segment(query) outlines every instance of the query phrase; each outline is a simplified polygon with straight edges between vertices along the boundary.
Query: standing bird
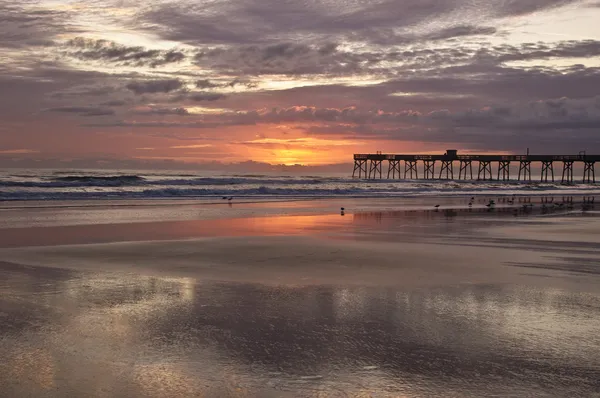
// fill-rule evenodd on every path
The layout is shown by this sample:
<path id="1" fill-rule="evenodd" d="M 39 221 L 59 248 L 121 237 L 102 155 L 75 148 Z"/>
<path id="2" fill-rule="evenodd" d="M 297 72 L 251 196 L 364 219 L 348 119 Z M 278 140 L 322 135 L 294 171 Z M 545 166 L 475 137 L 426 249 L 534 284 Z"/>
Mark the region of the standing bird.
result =
<path id="1" fill-rule="evenodd" d="M 437 209 L 441 206 L 438 204 L 434 206 L 436 209 Z"/>

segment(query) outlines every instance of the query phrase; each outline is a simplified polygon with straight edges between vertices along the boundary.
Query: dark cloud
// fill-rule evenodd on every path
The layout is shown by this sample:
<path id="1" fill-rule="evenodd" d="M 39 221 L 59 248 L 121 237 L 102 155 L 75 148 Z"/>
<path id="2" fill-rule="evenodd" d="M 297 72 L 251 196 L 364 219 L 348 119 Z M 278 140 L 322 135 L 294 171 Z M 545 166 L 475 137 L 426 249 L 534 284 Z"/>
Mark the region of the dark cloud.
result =
<path id="1" fill-rule="evenodd" d="M 200 67 L 215 70 L 228 75 L 266 75 L 273 74 L 300 75 L 307 74 L 334 75 L 353 74 L 359 72 L 365 73 L 378 63 L 385 59 L 384 54 L 368 52 L 358 53 L 338 50 L 338 45 L 332 42 L 318 45 L 311 45 L 291 43 L 281 43 L 264 46 L 245 46 L 233 48 L 224 48 L 208 49 L 200 51 L 194 56 L 194 63 Z M 235 80 L 228 85 L 243 84 Z"/>
<path id="2" fill-rule="evenodd" d="M 127 102 L 123 100 L 109 100 L 111 101 L 107 101 L 101 104 L 102 106 L 106 106 L 115 107 L 122 106 L 127 104 Z"/>
<path id="3" fill-rule="evenodd" d="M 65 106 L 63 107 L 50 108 L 45 111 L 51 112 L 70 113 L 77 114 L 81 116 L 101 116 L 114 115 L 115 111 L 112 109 L 100 107 L 84 106 Z"/>
<path id="4" fill-rule="evenodd" d="M 489 49 L 483 48 L 474 53 L 474 57 L 476 61 L 483 62 L 503 63 L 513 61 L 517 61 L 540 60 L 554 58 L 591 58 L 600 56 L 600 40 L 577 40 L 563 41 L 551 44 L 545 43 L 525 43 L 519 46 L 506 45 L 493 47 Z"/>
<path id="5" fill-rule="evenodd" d="M 526 43 L 519 45 L 504 45 L 484 47 L 477 47 L 460 45 L 433 48 L 419 47 L 412 47 L 402 50 L 387 51 L 382 49 L 376 49 L 369 51 L 353 51 L 341 50 L 337 44 L 332 42 L 316 45 L 289 43 L 281 43 L 263 46 L 256 45 L 231 48 L 216 48 L 201 50 L 193 57 L 194 63 L 202 68 L 229 75 L 321 75 L 336 76 L 373 75 L 388 77 L 400 75 L 414 74 L 419 71 L 426 71 L 429 76 L 440 73 L 434 68 L 462 67 L 455 72 L 466 73 L 469 67 L 472 74 L 481 72 L 482 68 L 490 69 L 509 62 L 542 60 L 554 58 L 592 58 L 600 56 L 600 40 L 571 40 L 552 43 Z M 197 82 L 198 88 L 217 88 L 235 84 L 220 83 L 204 79 Z M 463 26 L 452 30 L 452 35 L 458 35 L 462 32 L 492 29 Z M 444 31 L 439 34 L 446 35 L 450 32 Z"/>
<path id="6" fill-rule="evenodd" d="M 196 81 L 196 87 L 202 89 L 228 88 L 234 88 L 237 86 L 242 86 L 246 88 L 255 88 L 259 85 L 256 83 L 245 79 L 237 78 L 230 81 L 221 82 L 217 82 L 207 79 L 203 79 Z"/>
<path id="7" fill-rule="evenodd" d="M 157 93 L 168 93 L 182 88 L 183 84 L 181 80 L 177 79 L 166 79 L 164 80 L 152 80 L 137 82 L 133 82 L 126 85 L 126 88 L 138 95 L 150 93 L 150 94 Z"/>
<path id="8" fill-rule="evenodd" d="M 171 128 L 212 129 L 246 125 L 289 124 L 295 130 L 303 131 L 308 135 L 323 136 L 335 136 L 346 139 L 439 142 L 455 142 L 482 148 L 492 143 L 497 149 L 518 149 L 525 143 L 540 145 L 550 137 L 560 140 L 567 136 L 578 137 L 581 141 L 597 142 L 596 133 L 600 127 L 600 96 L 592 98 L 582 99 L 560 98 L 540 101 L 520 102 L 509 105 L 500 105 L 456 111 L 441 109 L 426 113 L 408 110 L 395 112 L 349 108 L 320 108 L 300 106 L 279 109 L 261 110 L 204 115 L 201 119 L 182 122 L 173 121 L 129 122 L 125 121 L 107 124 L 96 124 L 104 127 Z"/>
<path id="9" fill-rule="evenodd" d="M 171 108 L 163 108 L 149 107 L 147 108 L 137 109 L 134 113 L 146 115 L 166 115 L 185 116 L 189 115 L 189 111 L 185 108 L 181 107 Z"/>
<path id="10" fill-rule="evenodd" d="M 66 90 L 51 93 L 50 96 L 54 98 L 67 98 L 71 97 L 92 96 L 106 96 L 118 90 L 118 87 L 101 84 L 97 86 L 78 86 L 70 87 Z"/>
<path id="11" fill-rule="evenodd" d="M 206 79 L 201 79 L 203 80 L 198 80 L 196 83 L 196 87 L 198 88 L 205 89 L 209 89 L 214 88 L 223 87 L 223 85 L 218 83 L 211 82 L 210 80 Z"/>
<path id="12" fill-rule="evenodd" d="M 502 0 L 500 7 L 491 7 L 494 9 L 496 15 L 503 17 L 508 16 L 520 16 L 544 10 L 565 6 L 571 4 L 582 3 L 578 0 Z"/>
<path id="13" fill-rule="evenodd" d="M 196 102 L 209 101 L 215 101 L 220 99 L 225 98 L 225 95 L 219 93 L 203 92 L 197 92 L 199 93 L 194 93 L 190 94 L 187 98 L 191 100 Z"/>
<path id="14" fill-rule="evenodd" d="M 343 3 L 315 1 L 248 0 L 243 2 L 225 1 L 199 5 L 192 2 L 165 3 L 151 8 L 144 13 L 142 20 L 168 39 L 195 44 L 225 44 L 229 45 L 268 44 L 279 41 L 295 41 L 301 38 L 316 43 L 327 37 L 336 36 L 354 37 L 366 41 L 378 42 L 382 37 L 394 37 L 401 45 L 410 40 L 431 40 L 472 35 L 487 35 L 495 32 L 494 28 L 466 28 L 460 22 L 436 32 L 437 21 L 448 23 L 447 15 L 454 15 L 456 21 L 480 21 L 491 22 L 498 18 L 523 15 L 580 2 L 580 0 L 511 0 L 492 2 L 481 2 L 469 0 L 407 0 L 400 3 L 394 0 L 379 0 L 367 2 L 351 1 Z M 423 32 L 423 37 L 398 34 L 398 29 L 407 29 L 426 26 Z"/>
<path id="15" fill-rule="evenodd" d="M 184 60 L 186 56 L 182 51 L 174 50 L 169 51 L 148 49 L 140 46 L 124 46 L 111 41 L 88 39 L 80 37 L 69 40 L 65 45 L 65 54 L 86 61 L 98 61 L 116 63 L 123 65 L 144 66 L 155 67 L 178 62 Z"/>
<path id="16" fill-rule="evenodd" d="M 425 39 L 430 40 L 442 40 L 461 37 L 470 36 L 482 35 L 487 36 L 495 34 L 497 31 L 497 29 L 493 27 L 480 26 L 466 25 L 459 25 L 431 33 L 425 36 Z"/>
<path id="17" fill-rule="evenodd" d="M 35 7 L 35 3 L 30 1 L 7 2 L 6 1 L 0 2 L 0 47 L 16 49 L 28 48 L 34 46 L 48 46 L 53 44 L 52 40 L 56 37 L 62 34 L 73 31 L 73 28 L 68 25 L 69 14 L 64 11 Z"/>

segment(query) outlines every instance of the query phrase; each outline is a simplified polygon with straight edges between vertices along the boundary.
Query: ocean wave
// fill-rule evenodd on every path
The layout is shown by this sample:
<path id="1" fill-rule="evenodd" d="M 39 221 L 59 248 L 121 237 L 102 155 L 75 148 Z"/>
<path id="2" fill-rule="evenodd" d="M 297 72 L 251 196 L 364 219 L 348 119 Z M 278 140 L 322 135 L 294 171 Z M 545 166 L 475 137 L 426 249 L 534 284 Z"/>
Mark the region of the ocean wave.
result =
<path id="1" fill-rule="evenodd" d="M 55 181 L 76 182 L 83 182 L 87 183 L 92 182 L 114 182 L 133 183 L 142 181 L 146 180 L 143 177 L 135 175 L 104 176 L 83 176 L 69 175 L 69 176 L 54 178 Z"/>
<path id="2" fill-rule="evenodd" d="M 356 183 L 352 184 L 350 179 L 346 184 L 335 186 L 296 186 L 292 187 L 263 185 L 252 187 L 242 187 L 233 185 L 218 187 L 203 188 L 185 187 L 168 187 L 131 190 L 122 189 L 116 190 L 57 189 L 39 190 L 0 190 L 0 201 L 31 200 L 68 200 L 91 199 L 134 199 L 187 198 L 194 197 L 213 198 L 230 197 L 282 197 L 289 198 L 300 197 L 305 198 L 336 197 L 340 196 L 353 197 L 401 197 L 455 195 L 480 195 L 484 194 L 501 195 L 528 195 L 561 194 L 566 195 L 589 194 L 600 194 L 600 186 L 581 185 L 537 184 L 463 184 L 458 186 L 448 182 L 422 184 L 413 182 L 404 184 L 374 186 Z"/>
<path id="3" fill-rule="evenodd" d="M 230 178 L 207 177 L 187 178 L 146 178 L 134 175 L 128 176 L 68 176 L 55 178 L 41 181 L 37 180 L 33 181 L 29 180 L 8 180 L 0 181 L 0 187 L 45 188 L 73 188 L 96 187 L 116 187 L 139 186 L 217 186 L 240 185 L 314 185 L 321 184 L 332 181 L 331 179 L 316 179 L 272 178 L 268 179 L 260 178 L 240 178 L 236 177 Z"/>

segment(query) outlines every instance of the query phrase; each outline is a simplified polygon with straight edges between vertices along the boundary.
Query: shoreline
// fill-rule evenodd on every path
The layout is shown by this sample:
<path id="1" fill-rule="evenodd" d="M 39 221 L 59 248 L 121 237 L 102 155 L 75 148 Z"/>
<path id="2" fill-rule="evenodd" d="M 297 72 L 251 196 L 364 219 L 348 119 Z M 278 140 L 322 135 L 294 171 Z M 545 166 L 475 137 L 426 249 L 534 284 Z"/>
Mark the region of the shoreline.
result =
<path id="1" fill-rule="evenodd" d="M 543 191 L 536 191 L 524 193 L 518 193 L 485 189 L 478 191 L 467 191 L 451 194 L 447 192 L 439 192 L 423 194 L 400 194 L 396 195 L 384 194 L 378 195 L 377 193 L 365 195 L 343 194 L 335 194 L 319 196 L 315 195 L 234 195 L 237 203 L 253 204 L 287 202 L 316 201 L 348 199 L 370 199 L 379 200 L 455 198 L 486 197 L 500 197 L 505 198 L 512 197 L 521 198 L 566 197 L 579 198 L 600 196 L 600 185 L 598 188 L 584 193 L 579 192 Z M 222 195 L 195 195 L 183 196 L 175 197 L 152 197 L 142 198 L 132 197 L 79 198 L 38 200 L 8 199 L 0 200 L 0 209 L 41 208 L 60 208 L 105 206 L 109 202 L 111 207 L 124 206 L 165 206 L 171 204 L 183 204 L 194 201 L 188 205 L 198 204 L 215 205 L 223 204 Z M 23 206 L 4 206 L 22 202 Z M 55 204 L 65 202 L 70 203 L 65 205 Z M 33 206 L 24 206 L 31 203 Z"/>

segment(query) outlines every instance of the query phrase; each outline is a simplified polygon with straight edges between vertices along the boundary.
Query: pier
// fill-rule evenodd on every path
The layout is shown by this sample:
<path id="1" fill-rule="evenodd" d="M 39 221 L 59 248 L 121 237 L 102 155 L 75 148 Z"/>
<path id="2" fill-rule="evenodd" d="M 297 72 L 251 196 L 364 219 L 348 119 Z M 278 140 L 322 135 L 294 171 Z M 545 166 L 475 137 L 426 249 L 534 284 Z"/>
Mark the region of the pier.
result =
<path id="1" fill-rule="evenodd" d="M 354 154 L 354 163 L 353 178 L 383 179 L 385 175 L 387 179 L 419 179 L 419 168 L 422 169 L 421 179 L 429 180 L 434 179 L 463 180 L 488 180 L 506 181 L 510 180 L 510 163 L 519 163 L 518 181 L 532 181 L 531 165 L 538 162 L 541 166 L 540 182 L 554 182 L 556 178 L 554 168 L 555 164 L 562 165 L 562 175 L 560 179 L 562 183 L 574 183 L 573 165 L 577 163 L 583 164 L 583 183 L 595 184 L 595 163 L 600 161 L 600 155 L 588 155 L 583 152 L 576 155 L 478 155 L 459 155 L 457 150 L 451 149 L 440 155 L 421 154 L 417 155 L 401 154 L 384 154 L 380 152 L 373 154 Z M 476 166 L 476 174 L 472 173 L 474 162 Z M 436 164 L 440 165 L 436 175 Z M 458 174 L 455 174 L 456 166 L 458 166 Z M 387 164 L 387 175 L 384 171 Z"/>

